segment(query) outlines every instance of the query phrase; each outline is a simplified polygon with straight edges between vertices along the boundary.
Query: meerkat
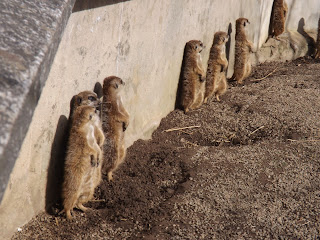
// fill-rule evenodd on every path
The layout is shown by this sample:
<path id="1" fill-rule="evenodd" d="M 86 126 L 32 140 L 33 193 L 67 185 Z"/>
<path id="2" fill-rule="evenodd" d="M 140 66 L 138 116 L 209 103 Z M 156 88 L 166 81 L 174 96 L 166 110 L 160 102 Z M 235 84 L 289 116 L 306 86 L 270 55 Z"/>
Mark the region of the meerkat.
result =
<path id="1" fill-rule="evenodd" d="M 82 92 L 81 92 L 76 95 L 74 95 L 70 102 L 69 126 L 69 130 L 72 123 L 72 119 L 74 111 L 80 106 L 91 106 L 98 110 L 101 114 L 101 102 L 96 93 L 92 91 L 84 91 Z M 94 188 L 99 185 L 102 179 L 101 177 L 101 173 L 103 162 L 103 152 L 102 150 L 105 138 L 104 135 L 102 128 L 101 117 L 99 113 L 99 116 L 94 123 L 94 134 L 97 142 L 101 149 L 98 156 L 97 161 L 93 166 L 92 178 L 95 179 Z"/>
<path id="2" fill-rule="evenodd" d="M 229 38 L 227 33 L 219 31 L 215 33 L 212 46 L 210 52 L 208 63 L 206 78 L 206 85 L 204 99 L 204 103 L 207 103 L 208 98 L 215 94 L 217 101 L 220 101 L 220 96 L 225 93 L 227 88 L 226 71 L 228 64 L 225 51 L 225 46 Z"/>
<path id="3" fill-rule="evenodd" d="M 97 96 L 97 94 L 91 91 L 85 91 L 81 92 L 76 95 L 74 95 L 70 102 L 69 124 L 69 129 L 73 121 L 72 120 L 73 112 L 80 106 L 91 106 L 95 108 L 100 111 L 101 102 Z M 104 134 L 103 134 L 101 121 L 98 118 L 95 124 L 95 135 L 99 146 L 101 147 L 103 146 L 104 138 Z M 104 158 L 101 155 L 100 159 Z"/>
<path id="4" fill-rule="evenodd" d="M 285 29 L 285 23 L 288 10 L 288 8 L 287 4 L 285 0 L 274 0 L 273 6 L 272 9 L 271 17 L 270 21 L 269 34 L 267 41 L 271 38 L 275 38 L 276 40 L 280 40 L 279 37 L 284 31 Z"/>
<path id="5" fill-rule="evenodd" d="M 318 29 L 317 38 L 315 46 L 315 52 L 316 50 L 315 54 L 315 58 L 320 58 L 320 19 L 319 17 L 318 24 Z"/>
<path id="6" fill-rule="evenodd" d="M 93 196 L 95 186 L 98 180 L 91 175 L 94 171 L 93 166 L 97 165 L 99 161 L 99 156 L 102 156 L 101 149 L 96 140 L 95 133 L 95 125 L 99 118 L 94 107 L 88 106 L 78 106 L 73 114 L 72 122 L 69 139 L 68 138 L 67 154 L 65 162 L 64 175 L 64 180 L 62 190 L 63 205 L 67 218 L 72 220 L 71 211 L 75 206 L 84 212 L 88 209 L 82 205 L 89 201 Z"/>
<path id="7" fill-rule="evenodd" d="M 105 161 L 103 168 L 103 173 L 107 175 L 109 181 L 113 181 L 113 173 L 119 166 L 124 160 L 126 153 L 124 142 L 124 133 L 128 126 L 129 122 L 129 115 L 125 108 L 124 108 L 120 94 L 120 92 L 125 84 L 123 80 L 115 76 L 111 76 L 104 79 L 103 86 L 103 98 L 102 109 L 103 115 L 102 124 L 106 139 L 104 147 Z"/>
<path id="8" fill-rule="evenodd" d="M 251 73 L 250 51 L 251 52 L 253 52 L 253 43 L 248 40 L 246 35 L 245 28 L 250 22 L 245 18 L 240 18 L 236 20 L 236 26 L 235 47 L 235 51 L 234 72 L 232 78 L 238 82 L 238 84 L 242 84 L 244 79 L 246 79 Z"/>
<path id="9" fill-rule="evenodd" d="M 187 42 L 185 47 L 182 68 L 181 67 L 182 74 L 181 72 L 182 80 L 181 78 L 182 83 L 181 96 L 181 104 L 185 113 L 187 113 L 189 110 L 193 110 L 200 107 L 203 102 L 204 97 L 205 85 L 205 73 L 203 68 L 202 59 L 200 54 L 204 47 L 202 42 L 198 40 L 192 40 Z"/>

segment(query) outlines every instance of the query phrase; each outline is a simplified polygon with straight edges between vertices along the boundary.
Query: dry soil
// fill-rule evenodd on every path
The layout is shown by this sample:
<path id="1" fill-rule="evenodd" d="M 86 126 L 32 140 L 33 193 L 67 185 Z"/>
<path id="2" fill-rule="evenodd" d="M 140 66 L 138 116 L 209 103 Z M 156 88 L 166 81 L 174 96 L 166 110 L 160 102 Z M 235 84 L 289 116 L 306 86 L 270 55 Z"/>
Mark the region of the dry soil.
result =
<path id="1" fill-rule="evenodd" d="M 113 183 L 109 183 L 105 179 L 95 193 L 96 200 L 88 204 L 91 209 L 85 213 L 74 211 L 74 219 L 70 222 L 66 221 L 64 216 L 41 213 L 33 219 L 14 235 L 12 239 L 320 239 L 320 62 L 307 57 L 292 62 L 278 63 L 266 63 L 255 67 L 252 75 L 242 87 L 232 82 L 220 103 L 213 99 L 199 109 L 185 115 L 181 110 L 174 110 L 163 120 L 151 139 L 147 141 L 139 140 L 130 147 L 125 162 L 115 174 Z M 197 126 L 192 128 L 167 132 L 163 131 L 171 128 Z"/>

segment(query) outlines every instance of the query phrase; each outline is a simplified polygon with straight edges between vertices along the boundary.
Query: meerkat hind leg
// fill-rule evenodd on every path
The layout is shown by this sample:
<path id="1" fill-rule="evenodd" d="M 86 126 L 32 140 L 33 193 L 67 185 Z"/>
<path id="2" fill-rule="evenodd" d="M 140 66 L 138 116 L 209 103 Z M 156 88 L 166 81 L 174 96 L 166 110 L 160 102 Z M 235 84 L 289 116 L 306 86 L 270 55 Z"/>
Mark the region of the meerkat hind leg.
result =
<path id="1" fill-rule="evenodd" d="M 73 219 L 72 218 L 71 211 L 70 209 L 65 211 L 66 215 L 66 218 L 69 220 Z"/>
<path id="2" fill-rule="evenodd" d="M 79 203 L 76 205 L 76 209 L 77 208 L 84 212 L 88 210 L 88 208 L 83 206 L 83 204 L 81 203 Z"/>
<path id="3" fill-rule="evenodd" d="M 116 159 L 116 160 L 113 165 L 111 169 L 109 170 L 108 175 L 108 181 L 113 181 L 113 173 L 119 166 L 124 160 L 126 154 L 126 150 L 124 146 L 121 146 L 118 151 L 118 153 Z"/>

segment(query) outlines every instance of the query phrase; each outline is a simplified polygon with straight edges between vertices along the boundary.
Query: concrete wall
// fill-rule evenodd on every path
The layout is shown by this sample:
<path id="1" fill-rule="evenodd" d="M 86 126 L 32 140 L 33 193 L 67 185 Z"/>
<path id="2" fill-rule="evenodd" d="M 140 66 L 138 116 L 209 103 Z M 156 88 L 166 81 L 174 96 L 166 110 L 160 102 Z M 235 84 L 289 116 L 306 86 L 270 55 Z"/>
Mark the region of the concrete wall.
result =
<path id="1" fill-rule="evenodd" d="M 69 102 L 72 96 L 83 90 L 93 90 L 96 83 L 101 83 L 106 76 L 117 75 L 127 83 L 123 95 L 124 104 L 131 116 L 131 120 L 126 137 L 126 143 L 128 147 L 136 140 L 149 138 L 153 130 L 157 128 L 161 119 L 174 109 L 176 93 L 185 43 L 192 39 L 201 39 L 207 47 L 203 52 L 203 59 L 206 64 L 214 33 L 219 30 L 228 31 L 229 25 L 233 31 L 230 52 L 230 67 L 233 63 L 235 20 L 239 17 L 247 17 L 250 21 L 249 36 L 257 48 L 262 46 L 267 37 L 272 4 L 272 0 L 224 0 L 222 5 L 220 0 L 164 0 L 160 1 L 140 0 L 132 0 L 112 5 L 74 13 L 71 15 L 52 68 L 36 109 L 30 126 L 14 168 L 11 174 L 10 180 L 0 207 L 0 239 L 6 238 L 11 235 L 16 229 L 24 224 L 53 201 L 57 179 L 52 178 L 58 171 L 66 120 L 69 113 Z M 289 7 L 292 11 L 289 16 L 287 25 L 290 30 L 297 30 L 299 19 L 304 18 L 308 29 L 315 31 L 320 11 L 320 2 L 316 0 L 287 0 Z M 233 74 L 231 66 L 227 75 Z"/>

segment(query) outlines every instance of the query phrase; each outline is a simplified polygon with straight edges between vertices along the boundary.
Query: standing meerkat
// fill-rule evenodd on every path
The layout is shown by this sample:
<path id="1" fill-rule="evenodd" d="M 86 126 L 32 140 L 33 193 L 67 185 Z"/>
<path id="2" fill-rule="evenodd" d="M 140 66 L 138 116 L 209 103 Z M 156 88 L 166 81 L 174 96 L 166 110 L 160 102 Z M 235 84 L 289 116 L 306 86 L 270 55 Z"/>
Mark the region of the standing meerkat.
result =
<path id="1" fill-rule="evenodd" d="M 226 71 L 228 64 L 225 51 L 225 45 L 229 38 L 227 33 L 219 31 L 215 33 L 212 46 L 210 52 L 206 77 L 206 85 L 204 99 L 204 103 L 207 103 L 208 99 L 214 94 L 215 94 L 217 101 L 220 101 L 220 96 L 225 93 L 227 88 Z"/>
<path id="2" fill-rule="evenodd" d="M 106 136 L 106 139 L 104 147 L 105 159 L 103 169 L 103 173 L 107 174 L 109 182 L 113 180 L 113 173 L 119 166 L 124 160 L 126 153 L 124 142 L 124 133 L 128 126 L 129 122 L 129 115 L 125 108 L 124 108 L 120 94 L 120 92 L 125 84 L 121 79 L 115 76 L 111 76 L 104 79 L 103 86 L 103 101 L 102 106 L 103 118 L 102 122 L 103 130 Z"/>
<path id="3" fill-rule="evenodd" d="M 251 69 L 250 52 L 253 52 L 253 43 L 248 40 L 246 35 L 245 28 L 249 23 L 248 19 L 244 18 L 240 18 L 236 20 L 236 26 L 235 47 L 234 72 L 232 78 L 238 82 L 238 84 L 242 84 L 244 79 L 246 79 L 251 73 Z"/>
<path id="4" fill-rule="evenodd" d="M 271 38 L 273 38 L 273 36 L 276 40 L 280 40 L 279 37 L 284 31 L 285 29 L 285 23 L 288 10 L 288 8 L 287 4 L 285 0 L 274 0 L 273 6 L 272 9 L 271 17 L 270 21 L 269 34 L 267 41 Z"/>
<path id="5" fill-rule="evenodd" d="M 78 106 L 73 114 L 69 140 L 68 138 L 67 154 L 65 162 L 64 175 L 64 180 L 62 190 L 63 205 L 67 218 L 72 220 L 71 211 L 75 206 L 85 212 L 88 209 L 82 205 L 92 198 L 97 179 L 92 177 L 95 167 L 99 161 L 99 156 L 102 156 L 101 149 L 96 140 L 95 133 L 95 125 L 99 118 L 96 113 L 96 109 L 90 106 Z"/>
<path id="6" fill-rule="evenodd" d="M 181 104 L 185 113 L 189 111 L 200 107 L 203 102 L 204 97 L 205 85 L 205 73 L 203 68 L 202 59 L 200 54 L 204 47 L 202 42 L 198 40 L 192 40 L 187 42 L 185 47 L 183 61 L 181 71 L 182 71 L 181 76 L 182 85 L 181 94 Z"/>
<path id="7" fill-rule="evenodd" d="M 101 108 L 100 110 L 101 102 L 96 93 L 92 91 L 84 91 L 82 92 L 81 92 L 76 95 L 74 95 L 70 102 L 69 126 L 69 130 L 71 126 L 73 114 L 79 106 L 90 106 L 96 108 L 94 109 L 99 109 L 100 114 L 101 112 Z M 98 186 L 102 180 L 101 175 L 101 171 L 103 163 L 103 152 L 104 151 L 100 151 L 97 162 L 93 166 L 92 178 L 95 179 L 94 188 Z M 97 143 L 100 147 L 102 149 L 104 142 L 105 139 L 104 134 L 102 130 L 102 125 L 100 116 L 99 115 L 94 122 L 94 133 Z"/>
<path id="8" fill-rule="evenodd" d="M 316 50 L 315 54 L 315 58 L 320 58 L 320 19 L 319 17 L 318 24 L 318 29 L 317 38 L 315 46 L 315 50 Z"/>
<path id="9" fill-rule="evenodd" d="M 91 91 L 84 91 L 82 92 L 81 92 L 76 95 L 74 95 L 70 102 L 69 125 L 73 124 L 72 123 L 72 119 L 74 111 L 80 106 L 90 106 L 95 108 L 98 109 L 100 108 L 101 102 L 97 96 L 97 94 Z M 101 121 L 99 120 L 100 118 L 95 122 L 95 134 L 97 142 L 100 147 L 102 147 L 104 140 L 104 134 L 103 134 Z M 102 156 L 99 158 L 102 159 Z"/>

